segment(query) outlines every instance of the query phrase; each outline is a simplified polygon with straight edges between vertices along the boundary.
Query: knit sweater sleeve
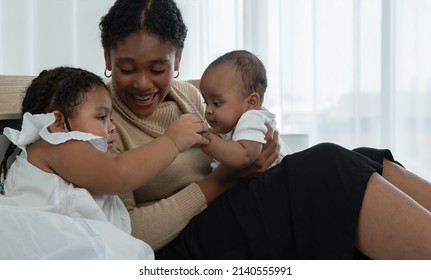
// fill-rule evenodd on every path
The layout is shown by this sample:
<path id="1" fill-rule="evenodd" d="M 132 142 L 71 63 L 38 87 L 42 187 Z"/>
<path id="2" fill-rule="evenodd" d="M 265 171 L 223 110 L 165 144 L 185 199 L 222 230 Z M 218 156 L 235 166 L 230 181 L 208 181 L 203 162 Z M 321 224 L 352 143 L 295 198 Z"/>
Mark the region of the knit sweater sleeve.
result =
<path id="1" fill-rule="evenodd" d="M 134 198 L 133 193 L 129 193 L 122 196 L 122 199 L 129 211 L 132 224 L 132 235 L 146 242 L 156 251 L 174 239 L 193 217 L 201 212 L 206 206 L 206 201 L 198 185 L 194 182 L 174 195 L 164 199 L 160 200 L 155 203 L 137 208 Z"/>

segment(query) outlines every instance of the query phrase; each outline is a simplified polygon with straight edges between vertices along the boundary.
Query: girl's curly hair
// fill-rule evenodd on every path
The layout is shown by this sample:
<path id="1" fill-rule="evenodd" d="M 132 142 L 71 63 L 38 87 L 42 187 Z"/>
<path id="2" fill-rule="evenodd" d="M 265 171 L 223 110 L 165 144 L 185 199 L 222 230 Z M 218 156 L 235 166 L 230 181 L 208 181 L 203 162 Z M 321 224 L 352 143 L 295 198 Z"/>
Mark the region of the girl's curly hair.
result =
<path id="1" fill-rule="evenodd" d="M 67 119 L 75 115 L 77 107 L 85 101 L 89 92 L 94 88 L 99 87 L 104 87 L 108 90 L 102 78 L 93 73 L 79 68 L 67 67 L 58 67 L 50 70 L 43 70 L 30 84 L 27 88 L 22 103 L 21 112 L 22 116 L 26 112 L 33 114 L 38 114 L 49 113 L 55 110 L 61 111 L 65 118 L 68 129 L 71 130 L 70 126 Z M 15 151 L 17 147 L 12 142 L 6 150 L 4 157 L 0 165 L 1 173 L 5 179 L 7 174 L 8 159 Z"/>

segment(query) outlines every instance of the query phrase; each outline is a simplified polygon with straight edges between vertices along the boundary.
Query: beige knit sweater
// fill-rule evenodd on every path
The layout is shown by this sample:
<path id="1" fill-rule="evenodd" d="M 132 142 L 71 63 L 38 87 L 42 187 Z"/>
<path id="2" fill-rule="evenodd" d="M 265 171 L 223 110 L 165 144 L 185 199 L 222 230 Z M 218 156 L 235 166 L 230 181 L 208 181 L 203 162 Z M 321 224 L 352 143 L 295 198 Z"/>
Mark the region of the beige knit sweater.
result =
<path id="1" fill-rule="evenodd" d="M 121 196 L 124 203 L 129 211 L 132 223 L 132 235 L 147 242 L 155 250 L 161 248 L 177 236 L 180 231 L 188 224 L 191 219 L 206 207 L 206 201 L 198 185 L 194 183 L 207 175 L 211 172 L 210 163 L 212 159 L 202 152 L 200 147 L 196 146 L 180 154 L 170 166 L 152 181 L 131 193 Z M 112 153 L 116 154 L 140 146 L 163 134 L 168 126 L 183 113 L 194 113 L 202 118 L 204 111 L 204 105 L 203 100 L 198 90 L 188 83 L 174 80 L 172 88 L 166 99 L 151 116 L 143 118 L 136 115 L 129 109 L 115 93 L 114 89 L 110 87 L 114 106 L 113 118 L 117 133 L 117 140 Z M 155 160 L 148 157 L 149 161 Z"/>

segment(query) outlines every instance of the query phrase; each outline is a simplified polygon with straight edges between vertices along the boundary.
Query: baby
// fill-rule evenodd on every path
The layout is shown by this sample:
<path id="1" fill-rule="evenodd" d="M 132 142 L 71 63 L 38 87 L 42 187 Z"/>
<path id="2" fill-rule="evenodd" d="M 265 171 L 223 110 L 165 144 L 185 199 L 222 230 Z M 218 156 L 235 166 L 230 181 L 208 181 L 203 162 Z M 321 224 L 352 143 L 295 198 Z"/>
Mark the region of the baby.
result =
<path id="1" fill-rule="evenodd" d="M 262 62 L 253 54 L 244 50 L 238 50 L 227 53 L 213 61 L 204 72 L 200 81 L 200 89 L 206 104 L 205 118 L 214 131 L 206 136 L 211 142 L 202 146 L 202 150 L 216 160 L 211 165 L 214 169 L 220 162 L 235 168 L 242 168 L 254 162 L 260 154 L 264 143 L 268 125 L 275 129 L 276 125 L 274 114 L 265 109 L 262 105 L 267 84 L 266 70 Z M 286 144 L 279 137 L 280 151 L 278 162 L 290 151 Z"/>

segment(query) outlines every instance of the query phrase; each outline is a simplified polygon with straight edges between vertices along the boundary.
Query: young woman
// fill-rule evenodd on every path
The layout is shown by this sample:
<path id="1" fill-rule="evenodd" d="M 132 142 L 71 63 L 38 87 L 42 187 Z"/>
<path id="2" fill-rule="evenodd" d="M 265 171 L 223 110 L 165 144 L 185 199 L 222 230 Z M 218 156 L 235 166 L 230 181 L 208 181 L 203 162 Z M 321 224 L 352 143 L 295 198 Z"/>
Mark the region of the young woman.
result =
<path id="1" fill-rule="evenodd" d="M 369 257 L 377 259 L 431 259 L 431 185 L 394 162 L 389 150 L 363 149 L 351 151 L 334 144 L 324 143 L 285 157 L 280 164 L 251 179 L 246 179 L 266 169 L 278 158 L 278 149 L 270 130 L 267 134 L 267 142 L 255 163 L 244 169 L 233 169 L 221 164 L 212 173 L 209 167 L 211 159 L 202 152 L 199 146 L 194 146 L 178 155 L 168 168 L 146 184 L 122 197 L 131 215 L 133 235 L 148 242 L 156 252 L 156 258 L 164 259 L 355 259 L 358 250 Z M 187 32 L 180 12 L 173 0 L 117 0 L 100 22 L 101 36 L 106 64 L 106 76 L 112 76 L 110 86 L 119 141 L 112 152 L 119 155 L 143 144 L 156 141 L 172 122 L 184 114 L 191 113 L 203 119 L 204 105 L 198 90 L 189 84 L 173 79 L 179 75 L 181 57 Z"/>

